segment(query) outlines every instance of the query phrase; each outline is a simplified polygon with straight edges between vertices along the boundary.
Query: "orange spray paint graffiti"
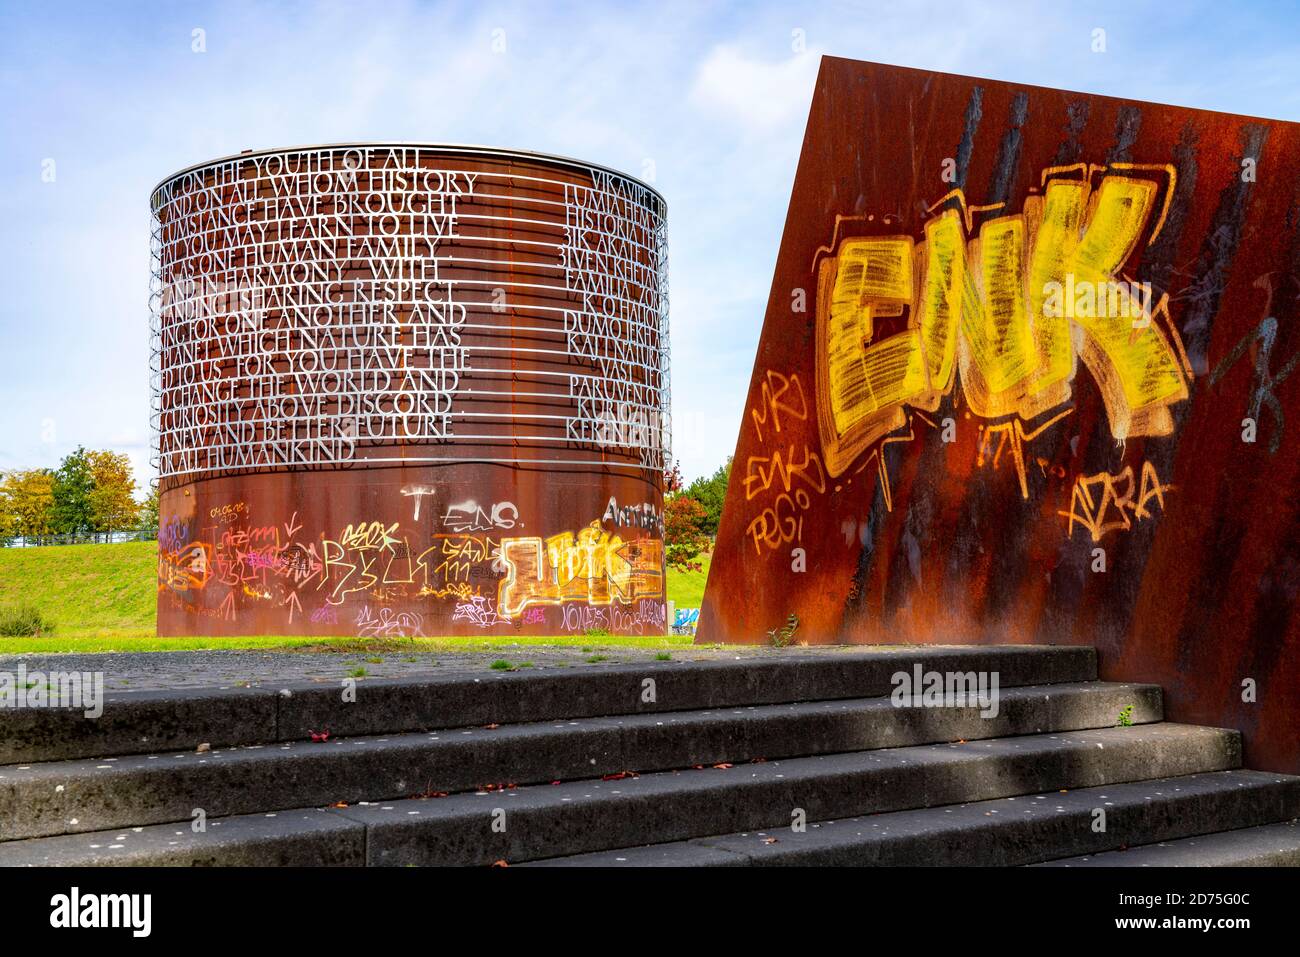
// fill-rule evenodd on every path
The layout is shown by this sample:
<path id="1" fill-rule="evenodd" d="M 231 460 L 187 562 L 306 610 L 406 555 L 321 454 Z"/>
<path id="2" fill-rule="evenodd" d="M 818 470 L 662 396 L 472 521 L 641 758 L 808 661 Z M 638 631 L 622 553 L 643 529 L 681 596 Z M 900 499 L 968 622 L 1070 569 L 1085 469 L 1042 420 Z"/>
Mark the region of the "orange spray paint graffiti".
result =
<path id="1" fill-rule="evenodd" d="M 1140 481 L 1136 483 L 1132 467 L 1127 465 L 1119 474 L 1101 473 L 1090 476 L 1080 476 L 1074 484 L 1069 511 L 1060 512 L 1068 521 L 1068 531 L 1072 536 L 1076 523 L 1087 529 L 1093 542 L 1099 542 L 1110 531 L 1131 529 L 1134 521 L 1152 518 L 1150 506 L 1155 503 L 1163 510 L 1165 493 L 1173 489 L 1172 485 L 1162 484 L 1152 462 L 1143 462 Z"/>
<path id="2" fill-rule="evenodd" d="M 762 499 L 760 510 L 748 525 L 747 532 L 757 552 L 802 538 L 802 513 L 811 505 L 811 493 L 823 494 L 826 489 L 826 475 L 819 455 L 805 443 L 801 447 L 788 443 L 783 449 L 777 441 L 776 447 L 770 455 L 751 455 L 747 459 L 743 476 L 746 502 Z M 769 369 L 762 385 L 762 402 L 749 412 L 758 443 L 763 443 L 766 435 L 774 439 L 781 433 L 783 420 L 786 424 L 806 421 L 809 414 L 808 403 L 798 374 L 787 376 Z"/>

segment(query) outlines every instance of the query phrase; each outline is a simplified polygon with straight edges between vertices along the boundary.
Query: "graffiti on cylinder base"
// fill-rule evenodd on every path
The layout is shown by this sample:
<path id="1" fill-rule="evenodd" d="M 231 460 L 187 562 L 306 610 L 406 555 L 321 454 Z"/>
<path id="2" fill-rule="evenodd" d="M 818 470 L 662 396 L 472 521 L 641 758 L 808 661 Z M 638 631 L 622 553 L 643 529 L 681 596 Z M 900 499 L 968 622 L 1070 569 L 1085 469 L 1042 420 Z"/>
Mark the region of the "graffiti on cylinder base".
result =
<path id="1" fill-rule="evenodd" d="M 637 631 L 643 633 L 665 633 L 667 626 L 667 607 L 665 602 L 648 599 L 641 599 L 631 606 L 611 605 L 610 611 L 611 630 L 617 633 Z"/>
<path id="2" fill-rule="evenodd" d="M 442 519 L 444 526 L 452 532 L 480 532 L 510 530 L 514 528 L 518 521 L 518 508 L 509 501 L 495 503 L 486 507 L 480 506 L 474 499 L 449 505 Z"/>
<path id="3" fill-rule="evenodd" d="M 628 505 L 620 507 L 616 497 L 611 496 L 601 521 L 618 527 L 631 528 L 636 527 L 646 529 L 662 536 L 664 531 L 664 520 L 662 511 L 649 502 Z"/>
<path id="4" fill-rule="evenodd" d="M 205 588 L 211 573 L 207 548 L 204 544 L 195 542 L 184 546 L 180 550 L 173 552 L 163 551 L 160 545 L 159 566 L 159 585 L 180 592 Z"/>
<path id="5" fill-rule="evenodd" d="M 530 604 L 560 604 L 580 599 L 590 605 L 608 605 L 616 601 L 627 604 L 639 598 L 663 595 L 663 543 L 657 539 L 635 539 L 627 541 L 602 529 L 599 522 L 593 522 L 577 534 L 563 533 L 547 538 L 510 538 L 501 540 L 501 556 L 507 572 L 499 591 L 499 605 L 503 614 L 513 617 Z"/>
<path id="6" fill-rule="evenodd" d="M 499 614 L 496 604 L 485 596 L 477 595 L 457 604 L 452 616 L 452 621 L 470 624 L 480 628 L 486 628 L 501 624 L 508 624 L 510 619 Z"/>
<path id="7" fill-rule="evenodd" d="M 415 637 L 421 635 L 422 616 L 412 612 L 395 612 L 392 608 L 382 607 L 373 613 L 367 605 L 360 612 L 355 622 L 357 634 L 363 637 Z"/>
<path id="8" fill-rule="evenodd" d="M 239 519 L 240 516 L 247 515 L 248 509 L 247 504 L 243 501 L 214 507 L 208 511 L 209 517 L 212 521 L 222 524 L 229 524 Z"/>
<path id="9" fill-rule="evenodd" d="M 405 541 L 397 537 L 398 523 L 367 522 L 346 526 L 337 539 L 326 539 L 323 544 L 324 562 L 321 574 L 323 584 L 331 585 L 328 600 L 332 603 L 339 603 L 353 593 L 370 591 L 374 586 L 410 582 L 410 551 Z M 394 563 L 405 563 L 404 567 L 394 568 Z"/>
<path id="10" fill-rule="evenodd" d="M 190 522 L 175 518 L 159 522 L 158 535 L 158 543 L 160 551 L 171 552 L 176 552 L 183 548 L 189 541 L 191 536 Z"/>
<path id="11" fill-rule="evenodd" d="M 431 593 L 437 589 L 468 584 L 472 578 L 476 580 L 499 577 L 501 570 L 499 559 L 499 540 L 479 535 L 435 535 L 431 546 L 418 556 L 417 563 L 421 572 L 426 593 Z"/>
<path id="12" fill-rule="evenodd" d="M 338 623 L 338 618 L 337 609 L 328 605 L 324 605 L 315 609 L 311 614 L 310 619 L 313 623 L 317 623 L 331 625 Z"/>
<path id="13" fill-rule="evenodd" d="M 444 608 L 447 622 L 475 628 L 547 627 L 546 607 L 563 606 L 566 628 L 574 607 L 601 607 L 600 623 L 585 627 L 644 633 L 663 621 L 664 573 L 662 539 L 624 536 L 661 523 L 659 512 L 647 503 L 620 509 L 612 497 L 602 518 L 577 531 L 543 536 L 500 538 L 498 529 L 522 527 L 517 507 L 507 501 L 481 507 L 469 500 L 441 508 L 436 516 L 449 531 L 433 533 L 395 521 L 369 519 L 350 522 L 338 530 L 306 535 L 295 513 L 288 522 L 256 524 L 254 510 L 242 501 L 237 509 L 216 506 L 204 512 L 210 519 L 191 542 L 192 524 L 175 520 L 164 523 L 168 537 L 159 543 L 158 588 L 171 594 L 172 607 L 234 621 L 245 608 L 279 606 L 288 625 L 354 626 L 358 636 L 407 637 L 429 633 L 431 609 Z"/>
<path id="14" fill-rule="evenodd" d="M 562 606 L 562 626 L 565 631 L 571 633 L 582 633 L 609 629 L 608 608 L 575 605 Z"/>
<path id="15" fill-rule="evenodd" d="M 595 631 L 607 631 L 617 634 L 635 633 L 642 634 L 660 634 L 666 631 L 667 607 L 665 602 L 652 599 L 641 599 L 630 605 L 612 604 L 608 606 L 595 606 L 583 604 L 567 604 L 560 607 L 560 618 L 563 631 L 570 633 L 585 633 Z"/>

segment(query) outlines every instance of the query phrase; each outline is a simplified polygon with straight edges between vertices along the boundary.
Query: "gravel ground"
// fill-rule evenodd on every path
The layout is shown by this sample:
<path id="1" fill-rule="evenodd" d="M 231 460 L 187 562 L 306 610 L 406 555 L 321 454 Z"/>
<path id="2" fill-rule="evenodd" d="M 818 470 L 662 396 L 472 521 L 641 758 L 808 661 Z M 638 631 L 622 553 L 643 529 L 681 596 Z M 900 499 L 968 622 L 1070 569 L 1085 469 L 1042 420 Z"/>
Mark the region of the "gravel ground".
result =
<path id="1" fill-rule="evenodd" d="M 531 662 L 533 668 L 586 667 L 603 662 L 634 662 L 654 659 L 658 652 L 651 648 L 595 648 L 589 653 L 573 647 L 524 646 L 481 652 L 267 652 L 252 650 L 74 654 L 0 654 L 0 671 L 14 672 L 20 662 L 29 671 L 103 671 L 106 690 L 131 690 L 274 685 L 282 681 L 336 681 L 364 667 L 366 677 L 398 677 L 432 673 L 482 673 L 501 658 L 516 666 Z M 863 654 L 871 649 L 840 646 L 777 649 L 761 646 L 681 648 L 663 648 L 677 661 L 733 659 L 764 656 Z"/>

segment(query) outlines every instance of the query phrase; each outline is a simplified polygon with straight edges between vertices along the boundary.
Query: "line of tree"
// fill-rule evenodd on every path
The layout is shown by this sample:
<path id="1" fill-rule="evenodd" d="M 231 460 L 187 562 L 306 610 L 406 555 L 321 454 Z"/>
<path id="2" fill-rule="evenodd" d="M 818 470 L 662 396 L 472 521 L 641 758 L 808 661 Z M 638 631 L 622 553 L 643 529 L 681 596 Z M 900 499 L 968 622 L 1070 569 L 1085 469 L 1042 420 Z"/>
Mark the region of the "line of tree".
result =
<path id="1" fill-rule="evenodd" d="M 703 565 L 698 559 L 701 554 L 711 550 L 716 537 L 726 494 L 732 459 L 728 458 L 711 476 L 701 476 L 686 486 L 676 463 L 665 475 L 664 526 L 666 557 L 669 566 L 685 570 L 699 570 Z"/>
<path id="2" fill-rule="evenodd" d="M 38 468 L 0 473 L 0 537 L 34 539 L 55 535 L 90 536 L 114 531 L 157 528 L 157 490 L 150 489 L 141 501 L 136 499 L 136 484 L 129 459 L 125 454 L 102 450 L 88 450 L 80 447 L 63 459 L 57 469 Z"/>

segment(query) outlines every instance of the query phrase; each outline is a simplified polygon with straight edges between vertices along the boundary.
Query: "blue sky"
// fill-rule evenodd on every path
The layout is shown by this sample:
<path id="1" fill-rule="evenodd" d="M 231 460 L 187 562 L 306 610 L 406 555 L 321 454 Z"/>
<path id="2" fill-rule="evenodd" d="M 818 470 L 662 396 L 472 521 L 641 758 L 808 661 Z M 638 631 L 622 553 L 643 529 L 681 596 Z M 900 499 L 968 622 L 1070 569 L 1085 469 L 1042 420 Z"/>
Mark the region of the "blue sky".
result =
<path id="1" fill-rule="evenodd" d="M 675 452 L 687 478 L 713 471 L 735 442 L 819 57 L 826 54 L 1300 121 L 1300 7 L 1290 3 L 1021 3 L 1017 2 L 617 3 L 366 2 L 362 3 L 21 3 L 0 0 L 0 353 L 5 363 L 0 418 L 0 469 L 54 465 L 77 444 L 127 451 L 143 480 L 148 472 L 148 195 L 159 178 L 193 163 L 246 149 L 367 139 L 475 143 L 559 153 L 608 165 L 651 180 L 669 202 Z M 1106 53 L 1091 53 L 1092 30 L 1106 30 Z M 206 53 L 191 50 L 194 29 L 205 31 Z M 52 158 L 55 181 L 41 179 Z"/>

